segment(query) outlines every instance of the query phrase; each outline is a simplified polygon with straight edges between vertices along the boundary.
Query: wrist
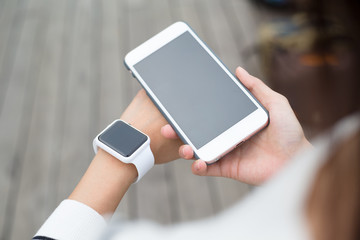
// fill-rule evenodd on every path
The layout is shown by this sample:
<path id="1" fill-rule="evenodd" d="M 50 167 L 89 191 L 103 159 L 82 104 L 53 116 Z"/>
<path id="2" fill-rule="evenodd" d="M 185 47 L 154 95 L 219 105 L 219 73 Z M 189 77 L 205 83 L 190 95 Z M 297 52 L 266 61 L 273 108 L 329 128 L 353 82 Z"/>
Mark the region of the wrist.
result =
<path id="1" fill-rule="evenodd" d="M 119 119 L 117 119 L 110 124 L 94 138 L 93 143 L 93 149 L 96 154 L 99 148 L 103 150 L 113 156 L 117 159 L 124 163 L 131 163 L 136 167 L 138 175 L 136 182 L 140 181 L 140 180 L 154 165 L 154 157 L 152 152 L 150 148 L 150 138 L 140 130 L 133 126 L 129 123 Z"/>
<path id="2" fill-rule="evenodd" d="M 103 149 L 99 148 L 97 153 L 94 158 L 93 161 L 96 167 L 106 172 L 108 174 L 113 176 L 111 177 L 115 179 L 117 178 L 121 178 L 126 177 L 126 178 L 129 182 L 131 185 L 136 179 L 138 174 L 136 168 L 133 164 L 129 163 L 125 163 L 121 161 L 105 151 Z"/>
<path id="3" fill-rule="evenodd" d="M 101 149 L 97 153 L 83 177 L 70 196 L 69 199 L 75 200 L 83 203 L 92 208 L 100 214 L 108 214 L 114 212 L 123 196 L 127 190 L 137 177 L 137 170 L 133 164 L 127 164 L 120 161 L 111 155 Z"/>

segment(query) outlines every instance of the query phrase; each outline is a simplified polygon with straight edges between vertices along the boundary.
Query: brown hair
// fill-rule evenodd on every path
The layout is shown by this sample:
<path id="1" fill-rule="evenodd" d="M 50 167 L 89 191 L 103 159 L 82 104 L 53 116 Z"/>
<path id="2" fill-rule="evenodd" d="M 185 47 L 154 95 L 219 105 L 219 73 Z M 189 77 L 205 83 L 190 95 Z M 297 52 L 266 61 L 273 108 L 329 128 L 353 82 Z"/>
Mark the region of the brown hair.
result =
<path id="1" fill-rule="evenodd" d="M 318 172 L 308 198 L 306 207 L 306 211 L 309 221 L 309 227 L 315 239 L 320 240 L 333 240 L 337 239 L 346 240 L 356 240 L 360 239 L 360 131 L 357 131 L 354 135 L 338 145 L 333 147 L 334 151 L 330 155 L 323 167 Z M 336 82 L 346 86 L 348 94 L 342 96 L 351 106 L 345 106 L 350 109 L 345 113 L 347 115 L 360 109 L 360 83 L 359 79 L 360 73 L 360 30 L 359 26 L 360 22 L 360 1 L 356 0 L 346 0 L 342 1 L 330 0 L 310 0 L 301 2 L 309 14 L 309 18 L 318 30 L 319 36 L 313 47 L 323 53 L 332 50 L 333 43 L 340 40 L 345 43 L 346 47 L 353 55 L 354 67 L 353 71 L 354 77 L 350 78 L 337 79 Z M 340 25 L 344 36 L 340 39 L 332 38 L 331 29 L 328 23 L 329 18 L 330 19 Z M 326 71 L 322 71 L 322 78 L 326 77 Z M 330 91 L 336 91 L 335 87 Z"/>
<path id="2" fill-rule="evenodd" d="M 333 240 L 337 239 L 346 240 L 356 240 L 360 239 L 360 152 L 360 130 L 355 135 L 349 138 L 338 146 L 318 173 L 308 199 L 307 209 L 307 214 L 309 218 L 309 227 L 316 240 Z"/>

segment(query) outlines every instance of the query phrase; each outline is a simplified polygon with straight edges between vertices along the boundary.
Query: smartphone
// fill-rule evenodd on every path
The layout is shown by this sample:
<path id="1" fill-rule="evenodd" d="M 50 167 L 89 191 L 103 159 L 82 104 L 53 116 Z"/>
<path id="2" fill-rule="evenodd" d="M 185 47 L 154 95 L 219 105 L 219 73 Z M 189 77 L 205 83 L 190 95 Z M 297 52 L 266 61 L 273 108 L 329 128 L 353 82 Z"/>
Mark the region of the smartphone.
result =
<path id="1" fill-rule="evenodd" d="M 183 22 L 176 22 L 128 53 L 124 60 L 125 65 L 132 74 L 139 82 L 157 107 L 175 130 L 184 143 L 188 144 L 193 148 L 195 156 L 209 163 L 213 163 L 268 125 L 269 119 L 268 112 L 226 67 L 188 25 Z"/>

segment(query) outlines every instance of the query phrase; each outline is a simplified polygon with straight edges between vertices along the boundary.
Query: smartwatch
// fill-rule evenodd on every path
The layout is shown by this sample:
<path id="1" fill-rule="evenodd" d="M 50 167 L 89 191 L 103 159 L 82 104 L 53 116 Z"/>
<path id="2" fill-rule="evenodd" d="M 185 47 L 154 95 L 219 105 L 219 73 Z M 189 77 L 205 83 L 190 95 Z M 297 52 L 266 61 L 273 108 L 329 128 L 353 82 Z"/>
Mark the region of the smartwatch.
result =
<path id="1" fill-rule="evenodd" d="M 128 164 L 134 164 L 138 172 L 138 176 L 135 182 L 138 182 L 154 165 L 154 157 L 152 152 L 150 148 L 150 138 L 145 134 L 133 127 L 129 124 L 121 120 L 116 120 L 106 127 L 101 133 L 97 135 L 93 141 L 94 152 L 97 153 L 99 147 L 121 161 Z"/>

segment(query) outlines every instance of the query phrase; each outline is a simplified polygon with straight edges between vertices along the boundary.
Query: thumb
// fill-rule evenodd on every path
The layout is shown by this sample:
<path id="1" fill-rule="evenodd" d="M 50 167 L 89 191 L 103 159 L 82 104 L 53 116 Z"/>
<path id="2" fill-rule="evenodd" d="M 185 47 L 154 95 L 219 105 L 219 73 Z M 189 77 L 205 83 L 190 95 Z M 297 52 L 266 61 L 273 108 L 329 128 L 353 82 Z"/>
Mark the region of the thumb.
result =
<path id="1" fill-rule="evenodd" d="M 275 92 L 264 83 L 264 82 L 257 78 L 251 75 L 244 69 L 240 67 L 239 66 L 236 70 L 236 75 L 240 81 L 265 107 L 267 107 L 268 100 L 271 99 L 276 92 Z"/>

